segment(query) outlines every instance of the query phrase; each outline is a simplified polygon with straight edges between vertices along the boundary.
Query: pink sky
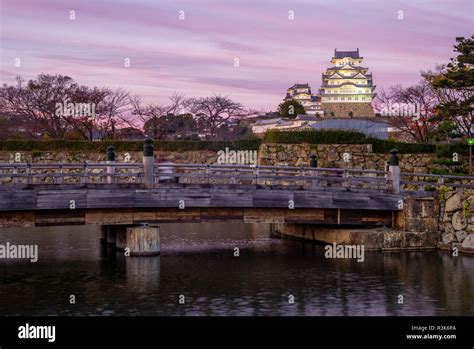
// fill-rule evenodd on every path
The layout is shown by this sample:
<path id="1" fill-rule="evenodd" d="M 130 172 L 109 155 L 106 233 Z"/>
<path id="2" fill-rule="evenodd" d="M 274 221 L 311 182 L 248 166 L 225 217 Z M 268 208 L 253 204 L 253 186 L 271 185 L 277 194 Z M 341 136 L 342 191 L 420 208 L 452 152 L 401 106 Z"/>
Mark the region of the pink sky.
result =
<path id="1" fill-rule="evenodd" d="M 284 96 L 287 88 L 296 82 L 309 83 L 316 93 L 321 83 L 321 74 L 328 65 L 335 47 L 341 50 L 359 49 L 373 75 L 377 90 L 398 83 L 408 85 L 418 82 L 420 70 L 427 70 L 447 61 L 453 56 L 452 47 L 457 36 L 469 36 L 474 33 L 472 0 L 283 0 L 169 0 L 0 0 L 1 22 L 1 42 L 0 83 L 13 84 L 16 74 L 28 79 L 42 73 L 69 75 L 82 84 L 125 88 L 142 95 L 150 102 L 164 103 L 175 92 L 189 96 L 204 96 L 216 93 L 227 95 L 248 107 L 274 111 Z M 21 67 L 15 67 L 15 58 L 21 58 Z M 130 58 L 130 67 L 124 67 L 124 58 Z M 70 20 L 70 10 L 75 11 L 76 19 Z M 234 58 L 239 58 L 240 66 L 234 67 Z M 179 20 L 180 11 L 184 11 L 185 19 Z M 289 11 L 294 11 L 294 20 L 289 19 Z M 403 11 L 403 20 L 398 19 L 399 11 Z"/>

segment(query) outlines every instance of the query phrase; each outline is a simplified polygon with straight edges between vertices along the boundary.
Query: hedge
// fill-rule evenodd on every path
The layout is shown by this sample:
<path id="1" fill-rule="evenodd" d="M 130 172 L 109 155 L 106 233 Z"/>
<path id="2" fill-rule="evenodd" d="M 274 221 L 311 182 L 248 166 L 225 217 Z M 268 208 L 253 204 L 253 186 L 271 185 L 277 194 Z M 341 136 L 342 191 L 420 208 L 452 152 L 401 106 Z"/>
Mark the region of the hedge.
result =
<path id="1" fill-rule="evenodd" d="M 409 143 L 399 142 L 391 140 L 385 140 L 373 138 L 367 138 L 368 143 L 372 144 L 374 153 L 388 153 L 391 149 L 395 148 L 401 153 L 415 154 L 416 153 L 434 153 L 436 149 L 436 145 L 430 144 Z"/>
<path id="2" fill-rule="evenodd" d="M 44 151 L 74 151 L 76 152 L 105 153 L 108 146 L 114 145 L 117 151 L 143 151 L 144 141 L 98 141 L 94 142 L 88 141 L 75 141 L 59 140 L 37 141 L 29 140 L 25 141 L 21 140 L 6 140 L 0 142 L 0 151 L 30 151 L 35 152 Z M 227 147 L 234 150 L 258 150 L 262 140 L 258 139 L 251 140 L 229 141 L 155 141 L 154 146 L 155 150 L 170 151 L 181 152 L 179 151 L 205 150 L 217 152 L 223 150 Z"/>
<path id="3" fill-rule="evenodd" d="M 434 144 L 405 143 L 392 140 L 386 140 L 369 137 L 362 133 L 354 131 L 340 130 L 312 130 L 292 131 L 270 130 L 265 134 L 264 143 L 273 143 L 296 144 L 302 143 L 315 144 L 372 144 L 374 153 L 388 153 L 391 149 L 396 148 L 401 153 L 436 153 L 438 157 L 451 157 L 453 152 L 461 154 L 465 154 L 469 151 L 467 144 L 455 143 L 457 144 L 442 144 L 438 145 Z"/>
<path id="4" fill-rule="evenodd" d="M 267 132 L 263 140 L 264 143 L 273 143 L 296 144 L 302 143 L 317 144 L 372 144 L 374 153 L 388 153 L 390 149 L 397 148 L 400 153 L 435 153 L 440 158 L 450 158 L 454 152 L 464 154 L 468 154 L 468 145 L 463 143 L 433 145 L 435 144 L 413 144 L 367 137 L 362 133 L 353 131 L 335 130 L 316 130 L 286 131 L 272 130 Z M 0 151 L 27 151 L 36 152 L 59 151 L 72 151 L 79 152 L 104 153 L 109 145 L 114 145 L 117 151 L 142 151 L 144 142 L 140 141 L 114 141 L 110 140 L 93 142 L 89 141 L 51 140 L 44 141 L 24 140 L 2 140 L 0 144 Z M 226 148 L 237 150 L 258 150 L 262 140 L 257 139 L 229 141 L 154 141 L 155 150 L 180 152 L 196 150 L 217 152 Z"/>
<path id="5" fill-rule="evenodd" d="M 442 158 L 452 158 L 453 154 L 453 153 L 464 154 L 468 154 L 469 152 L 469 145 L 463 142 L 463 143 L 444 144 L 440 144 L 436 146 L 436 153 L 437 157 Z"/>
<path id="6" fill-rule="evenodd" d="M 270 130 L 264 135 L 264 143 L 273 143 L 296 144 L 300 143 L 319 144 L 363 144 L 367 143 L 367 137 L 362 133 L 353 131 L 337 130 L 312 130 L 290 131 Z"/>

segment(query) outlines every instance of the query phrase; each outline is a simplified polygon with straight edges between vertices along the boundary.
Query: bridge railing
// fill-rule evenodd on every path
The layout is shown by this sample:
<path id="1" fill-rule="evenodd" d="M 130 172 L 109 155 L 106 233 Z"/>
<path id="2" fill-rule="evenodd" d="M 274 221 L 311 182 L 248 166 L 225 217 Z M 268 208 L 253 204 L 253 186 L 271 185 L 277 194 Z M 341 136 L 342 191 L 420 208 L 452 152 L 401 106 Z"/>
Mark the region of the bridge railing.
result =
<path id="1" fill-rule="evenodd" d="M 408 173 L 402 172 L 400 183 L 402 190 L 406 192 L 415 191 L 433 191 L 438 189 L 441 187 L 448 187 L 466 189 L 474 189 L 474 176 L 445 175 L 430 174 L 422 173 Z"/>
<path id="2" fill-rule="evenodd" d="M 392 178 L 389 171 L 354 169 L 303 167 L 287 166 L 269 166 L 202 164 L 188 164 L 158 163 L 154 165 L 153 178 L 153 186 L 158 186 L 168 182 L 186 184 L 232 184 L 270 186 L 296 186 L 306 188 L 338 188 L 355 190 L 359 189 L 366 190 L 392 191 Z M 4 163 L 0 164 L 0 185 L 19 184 L 81 184 L 144 183 L 144 169 L 142 163 L 117 163 L 112 163 Z M 405 192 L 420 191 L 431 191 L 436 190 L 443 186 L 455 188 L 474 189 L 474 176 L 441 175 L 422 173 L 411 173 L 401 172 L 400 177 L 400 189 Z"/>
<path id="3" fill-rule="evenodd" d="M 191 164 L 158 163 L 154 165 L 152 186 L 159 186 L 168 182 L 184 184 L 232 184 L 270 186 L 296 186 L 306 188 L 331 188 L 375 190 L 390 191 L 391 186 L 389 172 L 374 170 L 327 168 L 300 167 L 282 166 L 259 166 L 245 165 Z M 43 184 L 83 184 L 144 183 L 144 168 L 142 163 L 117 163 L 49 163 L 45 164 L 33 163 L 14 163 L 0 164 L 0 185 L 22 184 L 26 185 Z"/>
<path id="4" fill-rule="evenodd" d="M 76 184 L 99 183 L 141 183 L 143 175 L 143 165 L 139 163 L 89 163 L 86 162 L 82 163 L 4 163 L 0 164 L 0 185 L 17 184 Z"/>
<path id="5" fill-rule="evenodd" d="M 429 191 L 445 186 L 456 188 L 474 188 L 474 177 L 470 176 L 439 175 L 420 173 L 400 173 L 398 150 L 392 148 L 390 160 L 386 162 L 386 171 L 355 169 L 285 166 L 265 166 L 226 164 L 195 164 L 155 163 L 152 139 L 147 139 L 144 144 L 143 163 L 116 163 L 113 145 L 107 148 L 107 162 L 101 163 L 6 163 L 0 164 L 0 185 L 21 184 L 27 185 L 42 184 L 108 184 L 135 183 L 149 188 L 162 185 L 167 182 L 185 184 L 233 184 L 277 187 L 294 186 L 313 189 L 326 188 L 348 190 L 374 190 L 398 193 L 402 191 Z M 315 159 L 311 159 L 312 166 L 317 166 Z"/>
<path id="6" fill-rule="evenodd" d="M 387 171 L 354 169 L 324 168 L 281 166 L 226 165 L 214 164 L 178 164 L 166 163 L 156 165 L 154 175 L 154 183 L 169 182 L 188 184 L 233 184 L 271 186 L 297 186 L 307 188 L 328 187 L 337 188 L 391 191 L 391 180 Z"/>

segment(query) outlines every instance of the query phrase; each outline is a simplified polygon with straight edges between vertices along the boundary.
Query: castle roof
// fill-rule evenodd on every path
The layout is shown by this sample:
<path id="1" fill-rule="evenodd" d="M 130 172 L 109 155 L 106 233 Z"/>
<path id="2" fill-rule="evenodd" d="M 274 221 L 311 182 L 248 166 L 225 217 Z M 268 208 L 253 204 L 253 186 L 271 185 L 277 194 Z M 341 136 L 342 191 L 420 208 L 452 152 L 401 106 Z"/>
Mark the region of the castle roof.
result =
<path id="1" fill-rule="evenodd" d="M 330 74 L 324 74 L 323 72 L 322 76 L 323 78 L 332 79 L 351 79 L 356 78 L 360 75 L 362 75 L 363 78 L 368 78 L 369 80 L 372 76 L 372 74 L 370 73 L 365 73 L 357 72 L 356 74 L 349 76 L 345 76 L 341 75 L 336 72 L 334 72 Z"/>
<path id="2" fill-rule="evenodd" d="M 363 58 L 359 56 L 359 51 L 358 47 L 356 51 L 339 51 L 336 49 L 335 48 L 333 60 L 334 59 L 341 59 L 347 57 L 349 57 L 354 59 Z"/>
<path id="3" fill-rule="evenodd" d="M 322 84 L 321 87 L 326 88 L 337 88 L 346 85 L 352 85 L 355 87 L 366 88 L 371 87 L 373 90 L 375 87 L 376 86 L 369 85 L 365 85 L 357 84 L 350 82 L 344 82 L 344 83 L 332 85 Z"/>
<path id="4" fill-rule="evenodd" d="M 368 70 L 368 68 L 367 67 L 355 66 L 345 65 L 347 66 L 340 67 L 334 66 L 336 67 L 330 67 L 326 69 L 328 70 Z"/>
<path id="5" fill-rule="evenodd" d="M 309 84 L 308 83 L 304 84 L 295 83 L 291 88 L 290 86 L 290 89 L 305 88 L 309 88 Z"/>

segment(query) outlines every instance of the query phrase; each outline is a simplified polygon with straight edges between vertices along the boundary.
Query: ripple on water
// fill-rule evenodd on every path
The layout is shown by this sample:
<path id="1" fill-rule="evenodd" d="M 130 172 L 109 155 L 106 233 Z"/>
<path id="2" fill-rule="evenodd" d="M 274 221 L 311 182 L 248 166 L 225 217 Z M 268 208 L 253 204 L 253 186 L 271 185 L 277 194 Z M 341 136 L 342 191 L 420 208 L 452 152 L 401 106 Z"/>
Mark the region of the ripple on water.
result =
<path id="1" fill-rule="evenodd" d="M 377 252 L 367 253 L 364 264 L 349 260 L 332 260 L 324 258 L 324 247 L 301 242 L 269 238 L 267 226 L 228 224 L 177 225 L 169 226 L 162 224 L 162 255 L 152 260 L 127 259 L 120 254 L 105 255 L 98 241 L 100 234 L 89 227 L 68 227 L 68 234 L 63 234 L 62 228 L 41 228 L 0 231 L 0 238 L 18 243 L 38 243 L 40 260 L 36 263 L 0 261 L 0 313 L 14 315 L 90 315 L 94 316 L 137 315 L 235 315 L 239 316 L 290 315 L 474 315 L 474 257 L 460 256 L 455 260 L 436 252 L 385 254 Z M 71 294 L 76 295 L 76 304 L 72 307 L 63 301 Z M 184 305 L 178 303 L 179 295 L 184 295 L 187 301 Z M 238 245 L 241 255 L 235 258 L 232 251 Z M 397 304 L 399 294 L 404 295 L 404 305 Z M 294 296 L 295 304 L 289 304 L 289 295 Z"/>

